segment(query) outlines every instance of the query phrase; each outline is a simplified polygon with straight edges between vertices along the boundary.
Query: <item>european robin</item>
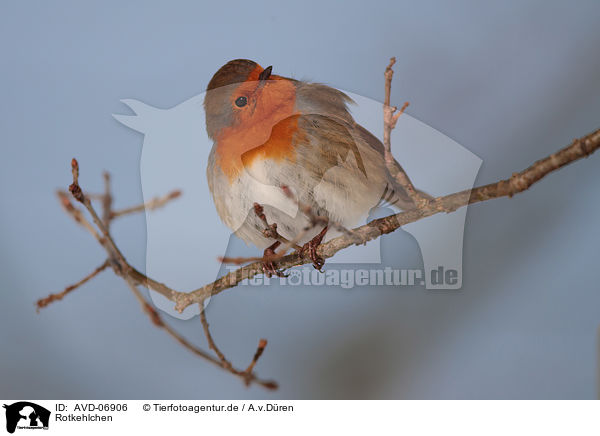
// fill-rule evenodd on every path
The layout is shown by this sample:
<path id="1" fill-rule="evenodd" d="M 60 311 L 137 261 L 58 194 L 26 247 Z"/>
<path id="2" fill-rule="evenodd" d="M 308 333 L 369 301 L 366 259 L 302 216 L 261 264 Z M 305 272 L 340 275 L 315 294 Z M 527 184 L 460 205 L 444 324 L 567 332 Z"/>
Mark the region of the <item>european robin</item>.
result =
<path id="1" fill-rule="evenodd" d="M 238 59 L 227 63 L 216 72 L 209 83 L 204 101 L 207 132 L 213 143 L 208 162 L 207 175 L 209 187 L 219 216 L 240 238 L 272 254 L 279 243 L 265 236 L 265 224 L 254 211 L 254 203 L 262 204 L 269 223 L 276 223 L 278 234 L 292 241 L 306 229 L 310 229 L 299 242 L 309 249 L 314 266 L 319 270 L 324 263 L 315 252 L 327 231 L 331 237 L 335 233 L 324 224 L 312 226 L 307 216 L 298 208 L 298 204 L 308 205 L 314 214 L 325 217 L 347 228 L 352 228 L 368 215 L 369 211 L 383 202 L 402 208 L 413 207 L 407 193 L 395 191 L 384 161 L 384 146 L 374 135 L 355 122 L 348 109 L 351 99 L 342 92 L 326 85 L 301 81 L 272 74 L 272 66 L 265 68 L 250 60 Z M 266 274 L 276 272 L 271 264 L 266 264 Z"/>

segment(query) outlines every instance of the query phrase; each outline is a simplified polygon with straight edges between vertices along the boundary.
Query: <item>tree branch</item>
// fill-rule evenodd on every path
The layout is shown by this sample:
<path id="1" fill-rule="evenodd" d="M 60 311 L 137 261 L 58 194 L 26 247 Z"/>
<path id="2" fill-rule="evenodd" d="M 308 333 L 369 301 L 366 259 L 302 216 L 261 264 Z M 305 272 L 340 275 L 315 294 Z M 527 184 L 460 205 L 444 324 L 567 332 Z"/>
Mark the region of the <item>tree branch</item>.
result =
<path id="1" fill-rule="evenodd" d="M 38 313 L 40 309 L 45 307 L 55 301 L 61 300 L 69 293 L 73 291 L 87 282 L 93 278 L 105 269 L 110 266 L 109 260 L 107 260 L 99 266 L 90 273 L 83 278 L 77 282 L 71 285 L 66 287 L 62 292 L 55 294 L 51 294 L 45 298 L 39 299 L 36 303 Z"/>
<path id="2" fill-rule="evenodd" d="M 550 173 L 566 165 L 589 155 L 600 147 L 600 129 L 581 138 L 573 140 L 572 144 L 549 156 L 536 162 L 528 168 L 519 173 L 514 173 L 510 178 L 494 183 L 436 198 L 419 208 L 413 209 L 375 220 L 353 230 L 353 235 L 343 235 L 321 245 L 318 250 L 318 254 L 325 259 L 331 257 L 341 250 L 351 245 L 360 245 L 397 229 L 402 226 L 441 212 L 450 213 L 466 205 L 506 196 L 510 197 L 526 190 L 532 185 Z M 179 293 L 174 300 L 176 310 L 182 311 L 188 306 L 202 301 L 236 285 L 245 279 L 249 279 L 262 272 L 261 262 L 255 262 L 229 273 L 213 282 L 188 293 Z M 294 253 L 278 259 L 278 267 L 282 270 L 312 262 L 309 258 Z"/>
<path id="3" fill-rule="evenodd" d="M 145 203 L 135 206 L 119 210 L 112 211 L 111 218 L 116 218 L 127 215 L 139 212 L 146 211 L 151 211 L 159 208 L 165 206 L 169 202 L 181 196 L 181 190 L 175 190 L 166 195 L 162 197 L 156 197 Z"/>
<path id="4" fill-rule="evenodd" d="M 61 204 L 67 213 L 79 224 L 91 233 L 105 250 L 109 257 L 105 262 L 81 280 L 58 294 L 51 294 L 37 302 L 38 311 L 53 302 L 61 299 L 66 295 L 90 280 L 110 265 L 116 275 L 122 277 L 154 325 L 162 329 L 184 347 L 200 357 L 241 378 L 246 385 L 256 383 L 268 389 L 277 389 L 277 383 L 273 381 L 263 380 L 257 377 L 253 370 L 266 345 L 266 340 L 261 339 L 257 350 L 248 368 L 242 371 L 234 368 L 217 347 L 210 334 L 203 305 L 200 303 L 201 317 L 209 346 L 216 353 L 218 358 L 214 358 L 207 352 L 192 344 L 166 323 L 159 314 L 143 296 L 137 287 L 139 285 L 155 290 L 170 298 L 175 298 L 179 292 L 149 278 L 132 267 L 126 260 L 114 241 L 109 230 L 112 219 L 127 214 L 145 210 L 140 206 L 123 210 L 117 215 L 111 210 L 112 200 L 110 185 L 110 176 L 104 172 L 105 190 L 104 195 L 95 197 L 103 203 L 102 220 L 91 203 L 89 196 L 84 193 L 79 184 L 79 165 L 76 159 L 72 159 L 71 165 L 72 169 L 73 182 L 69 187 L 72 196 L 86 208 L 92 218 L 94 225 L 87 220 L 81 211 L 71 203 L 66 192 L 59 191 L 58 194 Z M 174 198 L 179 197 L 179 191 L 175 191 L 165 197 L 156 199 L 149 203 L 151 209 L 159 207 Z"/>
<path id="5" fill-rule="evenodd" d="M 395 106 L 390 106 L 391 96 L 391 86 L 394 72 L 392 68 L 396 61 L 396 57 L 392 57 L 384 73 L 385 79 L 385 92 L 383 110 L 384 130 L 383 139 L 385 164 L 388 171 L 393 178 L 394 184 L 394 190 L 407 193 L 416 207 L 424 207 L 431 197 L 415 188 L 406 172 L 394 157 L 391 150 L 391 132 L 395 127 L 399 118 L 410 104 L 405 102 L 399 111 Z"/>

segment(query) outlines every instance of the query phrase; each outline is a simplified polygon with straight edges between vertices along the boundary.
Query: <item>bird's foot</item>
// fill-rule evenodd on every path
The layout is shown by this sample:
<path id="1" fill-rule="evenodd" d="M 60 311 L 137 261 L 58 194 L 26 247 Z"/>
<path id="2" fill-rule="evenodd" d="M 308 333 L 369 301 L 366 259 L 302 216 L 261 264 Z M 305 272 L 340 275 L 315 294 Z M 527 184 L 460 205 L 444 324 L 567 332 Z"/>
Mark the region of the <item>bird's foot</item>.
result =
<path id="1" fill-rule="evenodd" d="M 282 242 L 278 241 L 273 244 L 265 249 L 263 255 L 262 269 L 264 274 L 269 278 L 274 275 L 278 277 L 287 277 L 284 273 L 278 269 L 276 263 L 272 260 L 267 259 L 276 255 L 275 249 L 278 248 L 281 243 Z"/>
<path id="2" fill-rule="evenodd" d="M 307 251 L 310 258 L 315 269 L 319 270 L 320 272 L 325 263 L 325 260 L 317 254 L 317 248 L 321 243 L 328 229 L 327 225 L 323 230 L 310 241 L 303 245 L 299 252 L 300 255 L 304 256 Z"/>

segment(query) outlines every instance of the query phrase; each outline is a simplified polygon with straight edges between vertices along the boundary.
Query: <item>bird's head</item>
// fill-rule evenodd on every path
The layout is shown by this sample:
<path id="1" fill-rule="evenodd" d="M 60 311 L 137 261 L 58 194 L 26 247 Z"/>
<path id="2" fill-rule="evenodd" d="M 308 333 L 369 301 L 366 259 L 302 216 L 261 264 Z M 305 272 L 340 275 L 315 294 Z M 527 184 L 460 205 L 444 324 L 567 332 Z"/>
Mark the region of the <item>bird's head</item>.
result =
<path id="1" fill-rule="evenodd" d="M 295 80 L 273 75 L 271 66 L 264 68 L 251 60 L 237 59 L 229 62 L 220 68 L 214 75 L 208 85 L 204 103 L 206 118 L 207 133 L 214 141 L 223 136 L 234 136 L 255 137 L 258 141 L 267 139 L 273 126 L 282 120 L 294 114 L 295 97 L 296 89 Z"/>

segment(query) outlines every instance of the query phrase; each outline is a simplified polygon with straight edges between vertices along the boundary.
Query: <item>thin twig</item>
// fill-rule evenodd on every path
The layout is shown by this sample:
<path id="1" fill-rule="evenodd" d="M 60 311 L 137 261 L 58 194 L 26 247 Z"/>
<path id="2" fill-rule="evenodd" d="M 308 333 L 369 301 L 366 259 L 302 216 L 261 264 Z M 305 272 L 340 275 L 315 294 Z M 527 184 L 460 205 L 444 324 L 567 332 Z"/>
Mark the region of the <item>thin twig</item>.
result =
<path id="1" fill-rule="evenodd" d="M 36 302 L 36 309 L 39 313 L 39 309 L 43 308 L 56 301 L 62 300 L 67 294 L 73 291 L 81 286 L 93 278 L 108 267 L 110 264 L 108 258 L 104 263 L 99 266 L 90 273 L 83 278 L 77 282 L 71 285 L 66 287 L 61 293 L 51 294 L 44 298 L 40 299 Z"/>
<path id="2" fill-rule="evenodd" d="M 127 215 L 139 212 L 147 211 L 151 211 L 159 208 L 165 206 L 169 202 L 181 196 L 181 190 L 175 190 L 162 197 L 156 197 L 145 203 L 136 206 L 114 211 L 111 212 L 111 218 L 116 218 Z"/>
<path id="3" fill-rule="evenodd" d="M 246 264 L 250 262 L 275 262 L 280 259 L 286 256 L 286 251 L 282 250 L 276 254 L 270 255 L 243 257 L 234 257 L 220 256 L 216 259 L 221 263 L 237 265 L 241 265 Z"/>
<path id="4" fill-rule="evenodd" d="M 213 339 L 205 313 L 205 309 L 202 305 L 200 308 L 200 318 L 205 336 L 209 345 L 209 348 L 215 352 L 219 359 L 221 367 L 242 378 L 248 386 L 252 381 L 257 382 L 270 389 L 276 389 L 278 385 L 274 382 L 266 382 L 266 383 L 256 380 L 253 375 L 253 369 L 264 350 L 267 344 L 267 339 L 260 339 L 259 344 L 250 365 L 243 371 L 235 369 L 231 363 L 224 355 L 218 347 Z"/>
<path id="5" fill-rule="evenodd" d="M 143 311 L 147 314 L 154 325 L 162 329 L 170 336 L 185 348 L 200 357 L 219 367 L 224 369 L 242 378 L 245 384 L 255 383 L 271 390 L 279 388 L 277 383 L 273 381 L 260 379 L 253 373 L 253 369 L 244 371 L 235 370 L 220 351 L 217 354 L 219 358 L 217 359 L 205 351 L 191 343 L 165 322 L 156 309 L 149 303 L 146 300 L 135 284 L 132 279 L 125 279 L 126 283 L 140 304 Z M 210 338 L 209 343 L 213 344 L 212 350 L 218 350 L 208 331 L 207 338 Z M 203 324 L 207 319 L 202 317 L 204 313 L 201 309 L 201 319 L 204 319 Z"/>
<path id="6" fill-rule="evenodd" d="M 92 217 L 92 219 L 97 228 L 101 231 L 106 243 L 110 250 L 110 255 L 118 260 L 122 266 L 128 265 L 123 255 L 118 248 L 112 238 L 108 230 L 92 206 L 90 200 L 84 194 L 78 182 L 79 172 L 79 165 L 77 160 L 74 157 L 71 162 L 73 182 L 69 187 L 69 189 L 75 199 L 84 205 Z"/>
<path id="7" fill-rule="evenodd" d="M 424 207 L 431 198 L 426 194 L 421 192 L 416 189 L 405 171 L 394 157 L 391 151 L 391 132 L 395 127 L 399 117 L 403 114 L 409 103 L 405 102 L 399 111 L 396 106 L 390 106 L 391 96 L 391 85 L 394 72 L 392 68 L 396 61 L 396 57 L 392 57 L 384 73 L 385 79 L 385 92 L 383 110 L 384 130 L 383 139 L 385 164 L 395 183 L 394 190 L 401 192 L 405 191 L 417 207 Z"/>
<path id="8" fill-rule="evenodd" d="M 277 223 L 269 224 L 269 223 L 265 215 L 263 206 L 257 203 L 254 203 L 253 208 L 254 212 L 257 216 L 263 223 L 265 227 L 263 231 L 263 235 L 267 238 L 273 239 L 281 242 L 289 248 L 300 249 L 302 248 L 293 242 L 284 237 L 278 232 L 277 227 Z"/>
<path id="9" fill-rule="evenodd" d="M 112 203 L 112 198 L 110 180 L 110 175 L 106 170 L 103 174 L 104 181 L 104 185 L 105 189 L 102 198 L 102 210 L 103 208 L 102 220 L 107 229 L 109 229 L 112 217 L 111 215 Z"/>
<path id="10" fill-rule="evenodd" d="M 101 245 L 103 244 L 102 239 L 96 229 L 84 216 L 81 210 L 80 210 L 73 205 L 67 192 L 58 190 L 57 193 L 61 205 L 67 214 L 71 216 L 74 220 L 74 221 L 80 225 L 85 229 L 92 234 Z"/>
<path id="11" fill-rule="evenodd" d="M 252 374 L 254 367 L 258 361 L 265 349 L 267 344 L 267 340 L 265 339 L 260 339 L 259 342 L 257 349 L 254 355 L 252 360 L 247 368 L 244 372 L 247 374 Z"/>
<path id="12" fill-rule="evenodd" d="M 228 361 L 224 355 L 217 346 L 212 337 L 209 327 L 205 312 L 206 312 L 204 307 L 205 306 L 201 305 L 200 310 L 200 318 L 204 332 L 206 338 L 210 349 L 213 350 L 218 357 L 223 367 L 230 370 L 233 368 L 233 365 Z"/>

